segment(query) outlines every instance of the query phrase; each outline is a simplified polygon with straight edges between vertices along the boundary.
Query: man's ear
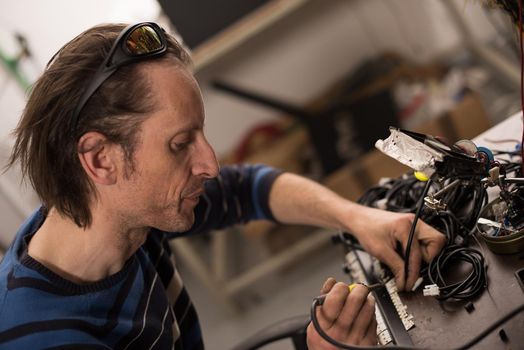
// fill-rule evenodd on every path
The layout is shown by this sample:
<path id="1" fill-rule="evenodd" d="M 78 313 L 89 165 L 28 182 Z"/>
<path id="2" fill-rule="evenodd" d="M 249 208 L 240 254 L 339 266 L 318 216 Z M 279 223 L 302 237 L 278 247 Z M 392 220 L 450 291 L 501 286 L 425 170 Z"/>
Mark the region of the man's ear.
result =
<path id="1" fill-rule="evenodd" d="M 117 179 L 117 154 L 116 149 L 118 146 L 108 141 L 107 137 L 100 133 L 92 131 L 93 132 L 88 132 L 81 136 L 78 142 L 78 153 L 79 159 L 86 173 L 94 183 L 104 185 L 110 185 L 115 183 Z"/>

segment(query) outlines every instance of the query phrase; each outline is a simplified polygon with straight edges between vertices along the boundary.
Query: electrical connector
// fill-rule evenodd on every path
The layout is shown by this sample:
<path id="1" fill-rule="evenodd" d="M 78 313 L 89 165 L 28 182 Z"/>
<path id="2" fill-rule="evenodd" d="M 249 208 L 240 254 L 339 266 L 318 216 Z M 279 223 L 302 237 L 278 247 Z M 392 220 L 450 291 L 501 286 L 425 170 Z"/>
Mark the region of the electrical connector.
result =
<path id="1" fill-rule="evenodd" d="M 439 296 L 440 294 L 440 290 L 438 286 L 439 285 L 433 284 L 432 285 L 428 285 L 424 286 L 423 293 L 424 296 Z"/>

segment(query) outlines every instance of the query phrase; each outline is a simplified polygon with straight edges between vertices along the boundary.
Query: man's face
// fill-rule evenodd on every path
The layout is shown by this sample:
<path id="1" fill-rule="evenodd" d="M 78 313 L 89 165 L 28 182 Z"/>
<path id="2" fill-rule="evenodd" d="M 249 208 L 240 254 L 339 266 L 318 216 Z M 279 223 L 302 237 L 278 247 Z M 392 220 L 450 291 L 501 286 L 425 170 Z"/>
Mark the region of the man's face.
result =
<path id="1" fill-rule="evenodd" d="M 201 94 L 196 82 L 190 73 L 182 66 L 163 64 L 148 64 L 146 70 L 157 107 L 142 123 L 133 157 L 134 165 L 133 171 L 124 168 L 118 181 L 118 191 L 120 214 L 128 226 L 148 226 L 171 232 L 180 232 L 189 229 L 194 221 L 193 211 L 203 191 L 203 182 L 218 175 L 218 164 L 214 152 L 203 133 L 204 121 L 204 112 Z"/>

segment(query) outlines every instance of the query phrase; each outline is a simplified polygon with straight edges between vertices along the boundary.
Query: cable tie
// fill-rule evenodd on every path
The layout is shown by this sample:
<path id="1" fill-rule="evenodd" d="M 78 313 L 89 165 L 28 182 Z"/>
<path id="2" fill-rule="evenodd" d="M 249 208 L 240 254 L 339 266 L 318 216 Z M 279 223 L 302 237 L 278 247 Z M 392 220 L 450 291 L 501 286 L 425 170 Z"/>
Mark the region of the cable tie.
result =
<path id="1" fill-rule="evenodd" d="M 412 291 L 416 291 L 420 285 L 421 285 L 423 281 L 423 277 L 419 277 L 415 282 L 411 290 Z"/>

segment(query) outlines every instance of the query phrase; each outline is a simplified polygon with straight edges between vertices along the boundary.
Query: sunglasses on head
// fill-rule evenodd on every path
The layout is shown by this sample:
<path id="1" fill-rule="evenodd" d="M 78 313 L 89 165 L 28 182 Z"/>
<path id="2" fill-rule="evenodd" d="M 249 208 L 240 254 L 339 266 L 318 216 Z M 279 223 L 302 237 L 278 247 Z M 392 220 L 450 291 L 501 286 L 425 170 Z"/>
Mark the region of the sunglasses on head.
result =
<path id="1" fill-rule="evenodd" d="M 100 66 L 84 91 L 76 107 L 71 120 L 71 132 L 74 137 L 79 120 L 79 117 L 81 112 L 90 98 L 105 81 L 120 67 L 138 61 L 162 55 L 167 51 L 167 44 L 164 30 L 158 24 L 151 22 L 144 22 L 128 26 L 120 33 L 104 61 Z"/>

